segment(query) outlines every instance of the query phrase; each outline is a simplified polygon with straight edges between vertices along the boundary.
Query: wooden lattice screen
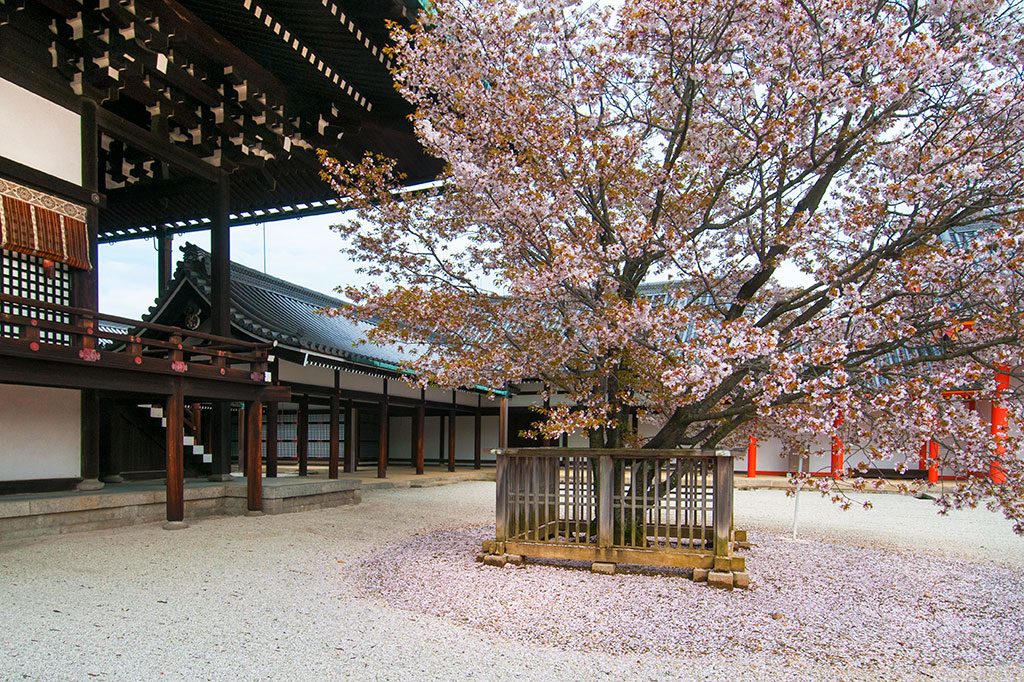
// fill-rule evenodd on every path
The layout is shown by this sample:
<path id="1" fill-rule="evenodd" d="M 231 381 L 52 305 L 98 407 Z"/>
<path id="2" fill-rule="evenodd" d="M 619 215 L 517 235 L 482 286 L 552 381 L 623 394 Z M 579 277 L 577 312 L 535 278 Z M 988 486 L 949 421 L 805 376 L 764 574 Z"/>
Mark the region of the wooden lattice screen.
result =
<path id="1" fill-rule="evenodd" d="M 0 254 L 0 291 L 10 295 L 67 306 L 72 306 L 71 268 L 63 263 L 44 264 L 41 257 L 4 250 Z M 2 302 L 0 308 L 3 313 L 68 324 L 72 321 L 67 314 L 33 307 Z M 68 345 L 71 340 L 68 334 L 43 330 L 40 335 L 40 340 L 49 343 Z M 0 337 L 12 338 L 19 336 L 20 330 L 16 325 L 0 324 Z"/>

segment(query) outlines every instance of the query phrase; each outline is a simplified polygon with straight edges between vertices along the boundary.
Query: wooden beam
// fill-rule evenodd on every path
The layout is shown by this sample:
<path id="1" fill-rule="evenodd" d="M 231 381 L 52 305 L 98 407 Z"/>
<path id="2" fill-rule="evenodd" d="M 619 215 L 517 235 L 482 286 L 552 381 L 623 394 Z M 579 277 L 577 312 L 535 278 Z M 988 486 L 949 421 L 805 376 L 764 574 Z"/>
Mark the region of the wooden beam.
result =
<path id="1" fill-rule="evenodd" d="M 106 197 L 95 190 L 90 190 L 0 155 L 0 175 L 24 185 L 69 201 L 87 206 L 92 205 L 102 207 L 106 206 Z"/>
<path id="2" fill-rule="evenodd" d="M 299 406 L 297 416 L 297 441 L 296 445 L 297 449 L 298 471 L 298 476 L 307 476 L 308 472 L 308 397 L 304 395 L 299 398 L 298 404 Z"/>
<path id="3" fill-rule="evenodd" d="M 97 113 L 97 122 L 99 127 L 113 137 L 151 155 L 157 159 L 210 182 L 217 182 L 222 171 L 190 153 L 175 146 L 167 140 L 162 140 L 151 132 L 124 119 L 111 111 L 100 108 Z"/>
<path id="4" fill-rule="evenodd" d="M 166 466 L 167 470 L 166 487 L 166 507 L 167 521 L 171 528 L 180 527 L 184 519 L 184 500 L 183 491 L 184 483 L 183 460 L 183 421 L 184 399 L 181 382 L 175 381 L 172 393 L 166 398 L 164 414 L 166 421 Z"/>
<path id="5" fill-rule="evenodd" d="M 165 373 L 137 371 L 126 367 L 114 366 L 106 362 L 108 353 L 101 353 L 101 361 L 87 364 L 79 359 L 74 361 L 37 354 L 31 358 L 15 353 L 4 352 L 3 340 L 0 340 L 0 383 L 7 383 L 77 389 L 95 389 L 127 394 L 142 394 L 171 395 L 173 380 L 180 380 L 186 393 L 192 398 L 239 400 L 285 401 L 290 399 L 291 393 L 287 386 L 261 385 L 242 383 L 207 377 L 181 377 L 169 370 Z"/>

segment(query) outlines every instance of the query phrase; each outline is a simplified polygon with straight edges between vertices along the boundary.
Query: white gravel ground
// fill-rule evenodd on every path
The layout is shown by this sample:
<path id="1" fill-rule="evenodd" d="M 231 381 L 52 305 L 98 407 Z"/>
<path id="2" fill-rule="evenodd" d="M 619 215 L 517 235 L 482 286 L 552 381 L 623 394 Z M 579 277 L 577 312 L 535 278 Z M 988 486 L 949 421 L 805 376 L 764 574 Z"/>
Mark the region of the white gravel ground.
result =
<path id="1" fill-rule="evenodd" d="M 545 642 L 461 623 L 457 614 L 438 616 L 423 613 L 433 594 L 404 609 L 368 592 L 366 559 L 384 548 L 407 546 L 419 534 L 492 522 L 494 483 L 474 482 L 436 488 L 368 491 L 361 506 L 260 518 L 231 517 L 199 521 L 186 531 L 166 532 L 156 525 L 0 544 L 0 680 L 520 680 L 1024 680 L 1021 652 L 1006 648 L 985 655 L 1000 637 L 1007 646 L 1019 646 L 1024 557 L 1024 541 L 1012 536 L 1005 521 L 984 511 L 962 512 L 940 520 L 926 501 L 874 495 L 875 511 L 843 513 L 807 494 L 801 501 L 801 536 L 851 546 L 836 548 L 843 563 L 869 561 L 872 565 L 847 567 L 877 574 L 880 561 L 894 568 L 894 582 L 912 580 L 912 586 L 947 583 L 932 596 L 965 594 L 957 604 L 974 610 L 950 618 L 944 602 L 922 627 L 969 643 L 950 653 L 938 642 L 927 653 L 948 655 L 948 660 L 925 660 L 920 651 L 899 643 L 902 632 L 890 633 L 889 647 L 868 643 L 876 651 L 893 651 L 892 657 L 874 669 L 855 656 L 809 656 L 801 641 L 816 642 L 851 622 L 871 622 L 870 610 L 889 613 L 900 626 L 908 620 L 869 593 L 858 604 L 820 605 L 812 622 L 789 621 L 793 646 L 783 651 L 751 651 L 733 646 L 712 653 L 636 647 L 617 652 L 582 648 L 576 643 Z M 761 532 L 758 553 L 774 548 L 794 560 L 821 553 L 820 543 L 787 543 L 776 537 L 792 516 L 792 501 L 777 491 L 737 491 L 737 525 Z M 743 599 L 744 594 L 713 591 L 686 582 L 641 576 L 661 584 L 667 599 L 679 598 L 671 589 L 694 596 L 693 605 Z M 907 577 L 908 559 L 891 551 L 892 546 L 950 557 L 923 559 L 931 572 Z M 799 579 L 785 580 L 778 607 L 797 613 L 806 590 Z M 430 558 L 412 558 L 404 568 L 412 575 L 437 571 Z M 592 612 L 593 623 L 620 617 L 613 601 Z M 550 568 L 533 566 L 520 570 L 503 569 L 517 580 Z M 692 630 L 708 629 L 707 619 L 693 608 Z M 557 571 L 573 579 L 602 580 L 585 572 Z M 960 627 L 974 630 L 982 639 L 956 633 Z M 618 584 L 636 576 L 616 576 L 604 582 Z M 992 624 L 1017 623 L 1016 633 Z M 494 617 L 501 617 L 503 606 L 494 599 Z M 1008 590 L 1001 604 L 994 587 Z M 677 616 L 670 609 L 651 621 Z M 746 628 L 761 628 L 761 621 L 750 620 Z M 730 616 L 745 622 L 741 608 Z M 810 579 L 819 592 L 823 578 Z M 971 666 L 976 659 L 996 665 Z M 476 592 L 492 589 L 485 581 Z M 844 614 L 827 610 L 843 605 Z"/>

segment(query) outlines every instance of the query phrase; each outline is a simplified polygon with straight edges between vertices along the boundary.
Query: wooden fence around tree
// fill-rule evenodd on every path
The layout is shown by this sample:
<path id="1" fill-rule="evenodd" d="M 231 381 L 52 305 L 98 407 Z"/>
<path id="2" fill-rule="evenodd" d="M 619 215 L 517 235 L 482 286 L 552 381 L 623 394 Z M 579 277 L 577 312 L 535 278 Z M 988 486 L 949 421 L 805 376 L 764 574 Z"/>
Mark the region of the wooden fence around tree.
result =
<path id="1" fill-rule="evenodd" d="M 733 453 L 728 450 L 682 450 L 525 448 L 494 451 L 497 457 L 496 540 L 485 544 L 485 553 L 586 561 L 736 571 L 745 571 L 743 558 L 732 557 L 733 493 Z"/>

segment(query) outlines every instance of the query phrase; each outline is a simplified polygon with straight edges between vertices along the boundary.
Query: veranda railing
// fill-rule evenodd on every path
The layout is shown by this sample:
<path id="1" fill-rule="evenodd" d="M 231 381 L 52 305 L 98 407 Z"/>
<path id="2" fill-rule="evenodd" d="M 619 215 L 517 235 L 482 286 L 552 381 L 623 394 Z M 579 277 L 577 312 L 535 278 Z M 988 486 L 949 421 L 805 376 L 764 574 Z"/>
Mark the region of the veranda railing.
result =
<path id="1" fill-rule="evenodd" d="M 484 545 L 485 554 L 589 561 L 717 570 L 721 572 L 745 571 L 743 558 L 732 556 L 733 526 L 733 453 L 728 450 L 679 450 L 528 448 L 497 450 L 496 541 Z"/>

